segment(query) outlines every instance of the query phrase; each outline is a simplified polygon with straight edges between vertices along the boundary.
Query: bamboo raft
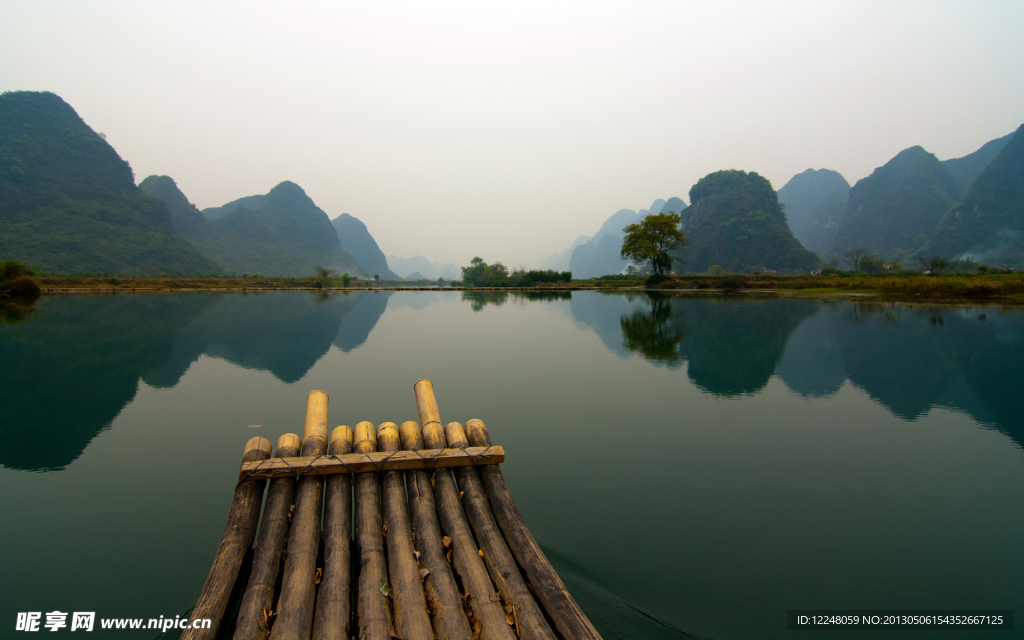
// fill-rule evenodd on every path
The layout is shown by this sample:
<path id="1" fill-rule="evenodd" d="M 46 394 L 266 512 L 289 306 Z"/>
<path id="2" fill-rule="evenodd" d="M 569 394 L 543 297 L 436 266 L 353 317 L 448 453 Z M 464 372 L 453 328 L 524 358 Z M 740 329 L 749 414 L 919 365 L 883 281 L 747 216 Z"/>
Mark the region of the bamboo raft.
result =
<path id="1" fill-rule="evenodd" d="M 419 422 L 373 424 L 368 422 L 334 428 L 328 441 L 328 395 L 319 390 L 308 394 L 303 437 L 288 433 L 279 438 L 273 459 L 269 440 L 258 436 L 247 442 L 227 524 L 205 584 L 190 617 L 212 619 L 211 628 L 185 630 L 182 640 L 229 638 L 236 640 L 389 640 L 428 640 L 601 639 L 599 634 L 580 609 L 524 524 L 498 466 L 505 458 L 503 447 L 492 445 L 485 424 L 479 420 L 442 425 L 431 381 L 421 379 L 414 386 Z"/>

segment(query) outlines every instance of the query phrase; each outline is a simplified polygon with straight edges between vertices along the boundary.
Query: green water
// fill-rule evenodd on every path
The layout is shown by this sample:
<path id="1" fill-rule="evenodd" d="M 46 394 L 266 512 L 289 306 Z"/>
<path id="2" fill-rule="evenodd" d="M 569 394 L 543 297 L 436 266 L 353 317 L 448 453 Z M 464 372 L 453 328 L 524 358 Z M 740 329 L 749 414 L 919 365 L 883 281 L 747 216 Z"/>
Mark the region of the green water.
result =
<path id="1" fill-rule="evenodd" d="M 418 292 L 362 292 L 324 297 L 304 292 L 45 297 L 25 322 L 0 328 L 0 637 L 33 637 L 13 631 L 18 611 L 95 611 L 98 618 L 176 616 L 193 606 L 222 532 L 242 448 L 247 438 L 301 431 L 306 393 L 315 388 L 329 393 L 331 424 L 415 420 L 414 381 L 432 379 L 444 421 L 481 418 L 508 454 L 503 470 L 524 518 L 604 638 L 719 638 L 850 637 L 851 632 L 786 632 L 787 609 L 1024 609 L 1024 368 L 1024 312 L 993 307 L 932 308 L 789 300 L 661 298 L 579 292 L 548 297 Z M 870 632 L 871 637 L 978 638 L 977 632 Z M 156 638 L 157 632 L 96 631 L 85 637 Z"/>

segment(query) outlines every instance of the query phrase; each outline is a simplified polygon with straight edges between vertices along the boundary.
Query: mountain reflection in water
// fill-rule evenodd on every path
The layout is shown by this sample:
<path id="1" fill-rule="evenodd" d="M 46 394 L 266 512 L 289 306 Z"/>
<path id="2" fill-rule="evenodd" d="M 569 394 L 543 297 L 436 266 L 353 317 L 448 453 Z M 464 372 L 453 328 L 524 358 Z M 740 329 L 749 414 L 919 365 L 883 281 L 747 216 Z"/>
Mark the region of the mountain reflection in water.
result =
<path id="1" fill-rule="evenodd" d="M 1024 412 L 1016 398 L 1024 383 L 1024 314 L 1008 312 L 996 307 L 928 307 L 888 304 L 738 298 L 670 297 L 655 293 L 644 295 L 610 295 L 574 298 L 569 306 L 576 324 L 593 329 L 610 350 L 624 357 L 635 352 L 654 364 L 675 368 L 687 364 L 687 376 L 702 390 L 721 397 L 758 393 L 775 374 L 793 392 L 809 398 L 834 396 L 848 380 L 903 420 L 916 420 L 937 406 L 962 411 L 984 425 L 995 427 L 1024 446 Z M 618 316 L 618 328 L 609 320 Z"/>
<path id="2" fill-rule="evenodd" d="M 706 393 L 723 398 L 757 394 L 775 375 L 793 392 L 810 399 L 836 395 L 848 380 L 902 419 L 915 420 L 937 406 L 958 410 L 1024 444 L 1024 413 L 1015 398 L 1024 384 L 1024 314 L 983 307 L 961 308 L 743 298 L 673 297 L 657 294 L 542 293 L 489 291 L 461 293 L 473 310 L 542 301 L 560 304 L 579 328 L 593 330 L 608 349 L 623 358 L 639 355 L 656 366 L 685 369 L 689 380 Z M 386 310 L 392 292 L 353 291 L 312 294 L 273 291 L 256 294 L 148 294 L 46 298 L 26 321 L 0 327 L 0 407 L 0 434 L 8 444 L 0 455 L 0 464 L 19 470 L 57 470 L 71 463 L 134 397 L 140 380 L 156 388 L 174 387 L 199 356 L 218 357 L 241 367 L 265 371 L 287 384 L 301 380 L 333 344 L 345 353 L 360 348 Z M 430 294 L 406 293 L 403 305 L 419 311 L 431 303 Z M 52 425 L 61 425 L 61 438 L 52 440 Z"/>
<path id="3" fill-rule="evenodd" d="M 334 345 L 347 352 L 362 345 L 385 310 L 391 292 L 330 292 L 325 295 L 279 292 L 218 294 L 192 293 L 171 295 L 145 294 L 101 296 L 69 296 L 42 300 L 39 310 L 26 321 L 0 330 L 0 348 L 4 366 L 0 368 L 0 434 L 9 444 L 0 454 L 0 464 L 8 468 L 43 471 L 60 469 L 71 463 L 135 396 L 140 380 L 156 388 L 175 387 L 191 364 L 203 355 L 220 358 L 242 367 L 266 371 L 284 382 L 295 383 Z M 60 425 L 61 438 L 53 439 L 53 425 Z"/>

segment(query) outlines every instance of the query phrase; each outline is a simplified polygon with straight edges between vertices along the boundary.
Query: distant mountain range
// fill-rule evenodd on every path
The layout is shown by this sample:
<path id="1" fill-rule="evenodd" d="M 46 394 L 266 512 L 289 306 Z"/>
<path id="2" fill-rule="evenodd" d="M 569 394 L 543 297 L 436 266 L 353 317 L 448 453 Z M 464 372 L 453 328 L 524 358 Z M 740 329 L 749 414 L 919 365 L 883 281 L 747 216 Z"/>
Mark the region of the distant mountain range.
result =
<path id="1" fill-rule="evenodd" d="M 835 171 L 824 169 L 816 170 L 809 169 L 795 176 L 778 191 L 778 198 L 784 209 L 790 227 L 795 237 L 808 249 L 821 257 L 830 256 L 831 246 L 845 210 L 850 189 L 850 185 L 842 175 Z"/>
<path id="2" fill-rule="evenodd" d="M 981 263 L 1024 267 L 1024 247 L 1020 243 L 1024 230 L 1024 137 L 1015 133 L 988 142 L 975 152 L 964 157 L 939 162 L 935 156 L 918 146 L 907 149 L 854 185 L 830 251 L 831 255 L 842 256 L 848 249 L 865 248 L 885 260 L 898 260 L 911 267 L 917 255 L 941 257 L 950 260 L 969 258 Z"/>
<path id="3" fill-rule="evenodd" d="M 50 92 L 7 92 L 0 97 L 0 258 L 19 260 L 44 272 L 130 274 L 259 274 L 271 276 L 309 276 L 317 265 L 362 278 L 456 280 L 462 276 L 458 265 L 385 255 L 362 221 L 346 213 L 331 220 L 296 183 L 284 181 L 263 195 L 251 195 L 200 212 L 167 176 L 149 176 L 136 187 L 131 168 L 101 136 L 90 129 L 68 104 Z M 836 171 L 810 169 L 792 178 L 777 194 L 759 174 L 739 171 L 716 172 L 702 179 L 690 192 L 691 207 L 679 198 L 660 199 L 644 210 L 621 209 L 606 220 L 594 236 L 580 235 L 569 247 L 543 261 L 540 268 L 572 271 L 575 279 L 620 273 L 628 263 L 620 258 L 623 228 L 650 214 L 671 211 L 680 212 L 687 239 L 676 272 L 701 272 L 713 265 L 739 271 L 766 268 L 784 272 L 806 271 L 818 264 L 811 251 L 825 261 L 862 247 L 883 259 L 914 267 L 918 254 L 1024 268 L 1024 138 L 1018 129 L 963 157 L 941 161 L 918 145 L 905 150 L 852 186 Z M 707 197 L 695 203 L 693 189 Z"/>
<path id="4" fill-rule="evenodd" d="M 962 198 L 963 189 L 936 157 L 918 146 L 905 150 L 867 177 L 857 182 L 850 191 L 848 203 L 831 248 L 832 255 L 841 256 L 849 249 L 866 248 L 885 259 L 911 260 L 914 254 L 924 249 L 930 235 L 944 213 Z"/>
<path id="5" fill-rule="evenodd" d="M 342 250 L 352 256 L 364 270 L 385 280 L 401 280 L 399 276 L 389 269 L 385 256 L 363 222 L 346 213 L 331 221 L 337 232 Z"/>
<path id="6" fill-rule="evenodd" d="M 627 263 L 619 258 L 624 226 L 636 222 L 652 212 L 675 210 L 681 213 L 687 240 L 675 272 L 701 271 L 713 264 L 740 271 L 760 266 L 785 272 L 811 269 L 814 265 L 792 242 L 792 238 L 825 261 L 852 248 L 863 248 L 886 260 L 901 260 L 906 267 L 916 267 L 915 255 L 939 256 L 948 259 L 968 258 L 995 266 L 1005 265 L 1024 267 L 1024 136 L 1010 134 L 988 142 L 970 155 L 942 161 L 918 146 L 905 150 L 852 187 L 840 173 L 827 169 L 810 169 L 793 177 L 776 194 L 784 215 L 778 217 L 769 191 L 757 188 L 729 204 L 730 216 L 720 212 L 695 220 L 699 207 L 685 207 L 681 200 L 657 201 L 646 211 L 621 210 L 609 218 L 594 237 L 581 235 L 568 248 L 545 259 L 540 268 L 572 271 L 576 279 L 619 273 Z"/>
<path id="7" fill-rule="evenodd" d="M 621 209 L 607 219 L 593 236 L 581 235 L 566 249 L 545 259 L 539 268 L 560 271 L 571 271 L 574 278 L 583 279 L 621 272 L 630 262 L 621 258 L 620 251 L 625 234 L 622 228 L 640 221 L 650 214 L 673 211 L 680 214 L 687 206 L 681 199 L 674 197 L 667 200 L 658 199 L 653 202 L 650 208 L 637 211 L 629 209 Z"/>
<path id="8" fill-rule="evenodd" d="M 265 195 L 246 197 L 216 209 L 217 215 L 212 218 L 199 212 L 180 191 L 172 179 L 166 176 L 151 176 L 140 182 L 139 189 L 163 201 L 171 212 L 175 231 L 209 258 L 221 264 L 227 273 L 278 276 L 312 275 L 317 265 L 362 278 L 369 277 L 352 256 L 342 250 L 337 233 L 326 213 L 319 209 L 298 185 L 291 182 L 282 182 Z"/>
<path id="9" fill-rule="evenodd" d="M 410 258 L 402 258 L 397 256 L 389 255 L 386 259 L 391 270 L 406 280 L 418 280 L 422 279 L 435 280 L 442 278 L 448 281 L 461 280 L 461 269 L 453 264 L 442 264 L 438 262 L 432 262 L 425 257 L 417 255 Z"/>
<path id="10" fill-rule="evenodd" d="M 227 273 L 271 275 L 309 275 L 317 265 L 360 278 L 378 276 L 384 280 L 422 279 L 414 270 L 419 269 L 430 274 L 429 280 L 442 276 L 449 280 L 457 280 L 459 271 L 454 265 L 439 265 L 419 256 L 406 260 L 385 256 L 363 222 L 345 212 L 331 221 L 295 183 L 283 182 L 267 194 L 243 197 L 221 206 L 199 210 L 187 200 L 168 176 L 151 176 L 138 185 L 143 191 L 163 201 L 171 212 L 175 231 L 206 255 L 222 264 Z M 411 266 L 412 270 L 403 277 L 389 267 L 388 260 L 397 260 L 403 272 Z"/>
<path id="11" fill-rule="evenodd" d="M 136 187 L 131 168 L 101 136 L 90 129 L 68 104 L 52 93 L 11 92 L 0 95 L 0 168 L 0 257 L 16 259 L 46 272 L 69 273 L 106 273 L 118 275 L 169 274 L 260 274 L 270 276 L 309 276 L 317 265 L 365 279 L 377 274 L 386 279 L 398 279 L 388 269 L 384 255 L 361 221 L 345 213 L 333 222 L 295 183 L 284 181 L 265 194 L 249 196 L 200 212 L 168 176 L 149 176 Z"/>
<path id="12" fill-rule="evenodd" d="M 1007 264 L 1024 269 L 1024 137 L 1023 124 L 970 185 L 963 200 L 943 215 L 929 241 L 928 252 L 942 256 L 970 258 L 977 262 L 994 265 Z"/>
<path id="13" fill-rule="evenodd" d="M 170 212 L 163 203 L 136 188 L 131 168 L 100 135 L 91 130 L 67 103 L 53 93 L 11 92 L 0 94 L 0 258 L 16 259 L 47 272 L 133 274 L 220 273 L 223 269 L 174 232 Z"/>

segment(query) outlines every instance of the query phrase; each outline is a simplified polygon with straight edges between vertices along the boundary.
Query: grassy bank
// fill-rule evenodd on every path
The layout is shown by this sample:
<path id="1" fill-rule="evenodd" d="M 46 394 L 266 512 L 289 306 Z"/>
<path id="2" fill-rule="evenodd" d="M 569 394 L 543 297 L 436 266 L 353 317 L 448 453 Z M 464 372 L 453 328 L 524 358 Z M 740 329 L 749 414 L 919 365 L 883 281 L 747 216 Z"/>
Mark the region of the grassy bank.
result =
<path id="1" fill-rule="evenodd" d="M 772 275 L 674 276 L 648 288 L 664 290 L 740 290 L 783 291 L 799 295 L 827 296 L 834 295 L 863 294 L 904 299 L 958 299 L 972 300 L 1003 299 L 1024 301 L 1024 278 L 1021 274 L 910 276 L 877 276 L 861 274 L 837 274 L 824 276 L 798 275 L 788 276 Z"/>
<path id="2" fill-rule="evenodd" d="M 611 278 L 540 284 L 526 289 L 540 291 L 605 290 L 637 289 L 705 292 L 756 291 L 821 297 L 855 295 L 911 300 L 983 300 L 1024 302 L 1024 274 L 875 276 L 862 274 L 808 275 L 759 275 L 693 276 L 672 276 L 655 283 L 646 283 L 643 278 Z M 343 287 L 342 279 L 295 278 L 254 276 L 210 277 L 165 276 L 128 278 L 104 276 L 86 277 L 68 277 L 48 275 L 38 278 L 43 293 L 79 292 L 134 292 L 180 290 L 207 290 L 216 291 L 245 290 L 334 289 Z M 438 288 L 434 282 L 399 282 L 364 280 L 352 280 L 346 289 L 405 289 Z M 443 288 L 453 290 L 489 290 L 494 288 L 463 287 L 461 282 L 450 282 Z M 510 287 L 498 289 L 511 291 L 524 289 Z"/>
<path id="3" fill-rule="evenodd" d="M 38 278 L 43 292 L 80 291 L 117 291 L 202 290 L 274 290 L 335 288 L 343 286 L 341 278 L 320 279 L 312 277 L 229 276 L 224 277 L 156 276 L 137 277 L 95 276 L 80 277 L 53 275 Z M 407 283 L 389 283 L 384 281 L 362 280 L 352 279 L 348 288 L 364 289 L 369 288 L 383 288 Z"/>

